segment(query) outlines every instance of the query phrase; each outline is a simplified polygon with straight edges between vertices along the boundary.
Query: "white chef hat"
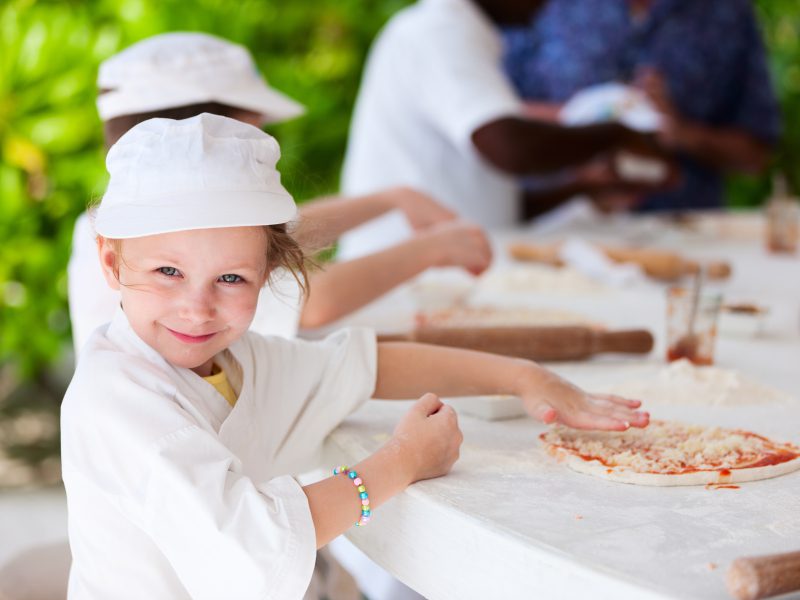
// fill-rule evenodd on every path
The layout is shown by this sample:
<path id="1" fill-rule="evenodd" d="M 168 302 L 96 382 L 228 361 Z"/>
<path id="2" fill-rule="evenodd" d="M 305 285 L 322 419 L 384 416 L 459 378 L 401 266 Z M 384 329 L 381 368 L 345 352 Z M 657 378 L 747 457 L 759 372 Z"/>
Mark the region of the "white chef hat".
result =
<path id="1" fill-rule="evenodd" d="M 296 206 L 291 196 L 281 184 L 276 164 L 281 154 L 276 140 L 257 128 L 229 118 L 205 113 L 185 120 L 153 119 L 140 123 L 128 131 L 109 151 L 106 162 L 110 177 L 108 187 L 96 214 L 95 227 L 98 234 L 108 238 L 122 239 L 184 230 L 286 223 L 295 216 Z"/>
<path id="2" fill-rule="evenodd" d="M 287 120 L 304 113 L 304 106 L 271 87 L 259 72 L 248 50 L 244 47 L 205 33 L 176 32 L 153 36 L 133 45 L 103 62 L 100 66 L 97 83 L 101 91 L 96 102 L 101 120 L 106 121 L 118 116 L 137 114 L 202 103 L 215 102 L 259 113 L 267 123 Z"/>

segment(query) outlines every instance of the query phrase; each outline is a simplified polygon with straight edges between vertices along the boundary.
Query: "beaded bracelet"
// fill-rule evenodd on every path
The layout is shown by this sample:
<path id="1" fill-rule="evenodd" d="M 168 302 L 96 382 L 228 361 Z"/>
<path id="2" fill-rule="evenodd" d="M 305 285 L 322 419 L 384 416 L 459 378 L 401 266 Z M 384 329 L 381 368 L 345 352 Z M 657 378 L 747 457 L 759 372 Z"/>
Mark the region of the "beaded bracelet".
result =
<path id="1" fill-rule="evenodd" d="M 366 488 L 362 480 L 355 471 L 346 466 L 341 466 L 333 469 L 333 475 L 344 474 L 351 480 L 358 491 L 361 503 L 361 515 L 359 521 L 355 523 L 355 526 L 364 526 L 371 520 L 371 512 L 369 498 Z"/>

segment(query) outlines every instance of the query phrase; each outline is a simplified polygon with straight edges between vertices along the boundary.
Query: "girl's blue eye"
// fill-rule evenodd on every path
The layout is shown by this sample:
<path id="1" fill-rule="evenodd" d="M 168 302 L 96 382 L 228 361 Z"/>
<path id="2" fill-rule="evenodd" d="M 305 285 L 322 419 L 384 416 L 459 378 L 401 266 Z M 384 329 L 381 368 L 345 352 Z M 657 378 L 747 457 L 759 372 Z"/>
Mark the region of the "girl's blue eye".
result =
<path id="1" fill-rule="evenodd" d="M 174 267 L 161 267 L 157 270 L 164 275 L 170 277 L 176 276 L 178 274 L 178 270 Z"/>
<path id="2" fill-rule="evenodd" d="M 228 284 L 238 283 L 244 280 L 240 276 L 233 274 L 224 274 L 219 279 L 225 283 L 230 283 Z"/>

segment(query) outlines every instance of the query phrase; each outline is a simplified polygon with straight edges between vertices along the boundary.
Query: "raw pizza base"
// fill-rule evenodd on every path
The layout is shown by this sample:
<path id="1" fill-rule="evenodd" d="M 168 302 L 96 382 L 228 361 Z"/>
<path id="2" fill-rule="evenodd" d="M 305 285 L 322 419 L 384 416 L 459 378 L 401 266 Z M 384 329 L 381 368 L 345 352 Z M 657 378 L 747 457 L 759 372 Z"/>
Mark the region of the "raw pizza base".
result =
<path id="1" fill-rule="evenodd" d="M 646 429 L 631 429 L 625 432 L 588 432 L 557 426 L 540 436 L 548 451 L 571 469 L 577 472 L 621 483 L 652 486 L 678 486 L 740 483 L 776 477 L 800 469 L 800 448 L 790 444 L 777 443 L 752 433 L 736 430 L 690 426 L 664 421 L 653 421 Z M 649 460 L 635 449 L 641 445 L 652 448 L 659 447 L 646 443 L 660 439 L 663 446 L 658 449 L 672 458 L 661 459 L 662 466 L 658 467 L 658 459 Z M 734 457 L 737 447 L 748 447 L 758 454 L 753 458 L 737 463 Z M 789 459 L 782 462 L 757 466 L 746 466 L 762 462 L 770 455 Z M 672 439 L 682 431 L 689 436 L 674 448 L 664 435 Z M 677 466 L 684 453 L 690 465 L 693 459 L 697 461 L 695 466 Z"/>

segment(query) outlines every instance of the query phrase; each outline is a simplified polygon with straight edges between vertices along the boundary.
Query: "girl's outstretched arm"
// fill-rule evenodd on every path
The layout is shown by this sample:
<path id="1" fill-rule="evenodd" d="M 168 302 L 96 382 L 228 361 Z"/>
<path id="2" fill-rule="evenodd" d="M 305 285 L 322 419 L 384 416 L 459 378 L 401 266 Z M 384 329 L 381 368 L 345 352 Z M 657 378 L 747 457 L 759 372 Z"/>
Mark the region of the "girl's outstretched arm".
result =
<path id="1" fill-rule="evenodd" d="M 626 430 L 629 426 L 644 427 L 649 423 L 649 414 L 636 409 L 642 404 L 637 400 L 629 400 L 613 395 L 587 393 L 548 370 L 531 361 L 474 351 L 403 342 L 378 343 L 378 373 L 374 398 L 397 399 L 415 397 L 424 392 L 432 392 L 441 396 L 455 396 L 501 394 L 517 395 L 521 398 L 529 414 L 545 423 L 559 422 L 572 427 L 583 429 Z"/>

